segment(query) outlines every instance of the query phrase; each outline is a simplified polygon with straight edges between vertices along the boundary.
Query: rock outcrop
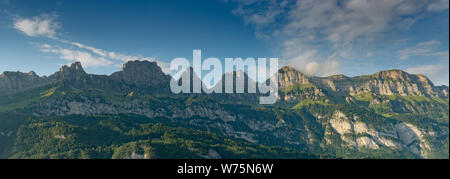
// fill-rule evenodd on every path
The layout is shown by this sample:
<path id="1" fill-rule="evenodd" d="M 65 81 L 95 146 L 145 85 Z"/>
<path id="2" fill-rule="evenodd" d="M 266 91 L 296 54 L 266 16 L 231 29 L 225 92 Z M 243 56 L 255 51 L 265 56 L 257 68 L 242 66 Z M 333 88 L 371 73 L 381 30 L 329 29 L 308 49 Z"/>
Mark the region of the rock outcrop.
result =
<path id="1" fill-rule="evenodd" d="M 166 90 L 169 88 L 169 84 L 171 77 L 163 73 L 161 69 L 156 62 L 142 61 L 129 61 L 124 64 L 121 70 L 110 75 L 111 79 L 122 82 L 129 85 L 132 85 L 143 88 L 161 88 L 161 89 L 165 88 Z"/>
<path id="2" fill-rule="evenodd" d="M 308 84 L 310 83 L 310 79 L 307 76 L 291 67 L 287 66 L 285 66 L 278 71 L 278 76 L 279 88 L 281 89 L 286 88 L 290 86 L 300 84 L 300 85 L 304 84 Z"/>
<path id="3" fill-rule="evenodd" d="M 14 92 L 28 88 L 39 86 L 47 81 L 47 77 L 39 77 L 35 72 L 31 71 L 29 73 L 15 72 L 3 72 L 0 76 L 0 93 L 6 93 L 4 94 L 14 93 Z"/>

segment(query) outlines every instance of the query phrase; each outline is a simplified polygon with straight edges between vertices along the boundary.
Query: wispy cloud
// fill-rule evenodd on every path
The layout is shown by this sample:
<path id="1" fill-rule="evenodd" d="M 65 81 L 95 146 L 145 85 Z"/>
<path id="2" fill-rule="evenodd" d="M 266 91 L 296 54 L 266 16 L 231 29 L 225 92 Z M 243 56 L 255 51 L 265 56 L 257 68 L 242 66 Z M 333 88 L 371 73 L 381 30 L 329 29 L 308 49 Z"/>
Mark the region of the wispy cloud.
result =
<path id="1" fill-rule="evenodd" d="M 354 46 L 360 48 L 365 44 L 369 44 L 384 34 L 383 33 L 394 30 L 405 30 L 411 27 L 424 12 L 431 11 L 439 11 L 448 9 L 448 0 L 299 0 L 295 1 L 281 0 L 267 0 L 263 1 L 245 0 L 233 0 L 238 4 L 233 13 L 242 16 L 245 22 L 255 26 L 257 37 L 262 37 L 276 41 L 280 41 L 280 45 L 283 58 L 293 64 L 301 64 L 300 68 L 306 71 L 316 73 L 333 67 L 338 68 L 339 60 L 352 59 L 358 57 L 367 57 L 367 50 L 361 53 L 355 50 Z M 324 51 L 332 53 L 326 57 L 322 57 Z M 310 56 L 311 51 L 319 51 L 314 55 Z M 303 57 L 309 55 L 310 59 L 305 60 Z M 332 69 L 333 72 L 338 72 L 338 69 Z M 324 67 L 320 70 L 318 66 Z M 297 63 L 296 60 L 303 60 Z"/>
<path id="2" fill-rule="evenodd" d="M 140 55 L 127 55 L 112 51 L 103 50 L 103 49 L 64 39 L 57 35 L 57 30 L 61 27 L 60 23 L 56 19 L 56 15 L 41 14 L 43 15 L 30 18 L 18 18 L 14 19 L 14 28 L 22 32 L 26 35 L 32 37 L 46 37 L 52 39 L 56 42 L 66 46 L 68 45 L 72 48 L 63 48 L 62 46 L 46 44 L 38 45 L 41 52 L 58 54 L 61 59 L 69 61 L 80 61 L 82 65 L 88 67 L 117 65 L 124 62 L 132 60 L 151 61 L 157 61 L 158 65 L 162 68 L 164 72 L 168 73 L 168 64 L 164 62 L 158 62 L 155 57 L 147 57 Z M 78 49 L 73 49 L 74 47 Z"/>
<path id="3" fill-rule="evenodd" d="M 336 50 L 350 45 L 358 39 L 366 39 L 370 40 L 382 33 L 395 28 L 406 28 L 397 26 L 397 24 L 409 27 L 415 22 L 415 17 L 420 15 L 418 13 L 423 12 L 429 6 L 436 2 L 435 1 L 419 0 L 387 0 L 383 1 L 377 0 L 346 0 L 342 1 L 334 0 L 299 0 L 292 7 L 288 14 L 288 22 L 281 33 L 288 34 L 297 34 L 303 31 L 319 40 L 325 40 L 331 43 Z"/>
<path id="4" fill-rule="evenodd" d="M 261 1 L 249 0 L 240 1 L 236 0 L 235 2 L 239 2 L 238 7 L 233 10 L 233 14 L 237 15 L 242 16 L 247 24 L 251 24 L 260 27 L 272 24 L 276 22 L 276 18 L 278 18 L 281 14 L 285 12 L 285 8 L 288 2 L 289 1 L 285 1 L 280 3 L 276 0 Z M 259 8 L 248 8 L 248 6 L 255 6 L 256 3 Z"/>
<path id="5" fill-rule="evenodd" d="M 331 59 L 324 60 L 318 53 L 318 50 L 312 49 L 314 50 L 302 50 L 301 53 L 296 53 L 296 56 L 294 56 L 288 60 L 286 65 L 287 65 L 291 66 L 299 70 L 308 75 L 326 76 L 333 75 L 339 73 L 339 69 L 340 65 L 338 61 Z"/>
<path id="6" fill-rule="evenodd" d="M 441 44 L 439 41 L 431 40 L 433 41 L 428 41 L 419 43 L 412 47 L 407 48 L 397 51 L 397 53 L 400 59 L 408 59 L 412 56 L 428 56 L 426 57 L 433 56 L 440 57 L 448 59 L 449 57 L 449 50 L 441 51 L 436 50 L 436 47 Z"/>
<path id="7" fill-rule="evenodd" d="M 439 11 L 444 10 L 449 8 L 449 0 L 436 0 L 434 1 L 427 6 L 427 10 L 432 11 Z"/>
<path id="8" fill-rule="evenodd" d="M 77 50 L 70 49 L 59 47 L 61 46 L 54 46 L 47 44 L 37 44 L 41 52 L 48 53 L 53 53 L 59 55 L 60 58 L 69 62 L 72 62 L 79 61 L 86 67 L 108 66 L 114 64 L 113 62 L 103 57 L 95 56 L 90 53 Z"/>
<path id="9" fill-rule="evenodd" d="M 16 18 L 14 21 L 13 27 L 29 36 L 34 37 L 43 36 L 51 38 L 55 37 L 56 30 L 60 28 L 60 24 L 55 20 L 56 16 L 54 15 L 43 14 L 41 15 L 30 19 L 24 18 Z"/>
<path id="10" fill-rule="evenodd" d="M 87 46 L 83 44 L 77 42 L 61 41 L 65 43 L 73 45 L 81 49 L 85 49 L 103 58 L 121 61 L 121 62 L 134 61 L 132 60 L 147 61 L 155 61 L 160 67 L 164 73 L 169 74 L 170 71 L 169 64 L 165 62 L 159 61 L 154 57 L 146 57 L 141 55 L 133 56 L 127 55 L 120 53 L 109 51 L 108 51 L 90 46 Z"/>
<path id="11" fill-rule="evenodd" d="M 88 50 L 97 55 L 107 58 L 115 60 L 125 61 L 135 60 L 139 60 L 156 61 L 156 58 L 152 57 L 136 56 L 125 55 L 120 53 L 109 51 L 108 51 L 90 46 L 85 45 L 77 42 L 73 42 L 63 41 L 64 42 L 75 46 L 79 48 Z"/>
<path id="12" fill-rule="evenodd" d="M 441 43 L 438 41 L 433 40 L 431 41 L 427 41 L 419 43 L 412 47 L 406 48 L 402 50 L 397 51 L 398 55 L 400 59 L 408 59 L 415 56 L 432 57 L 438 57 L 438 63 L 433 64 L 429 64 L 412 67 L 406 69 L 407 72 L 415 74 L 421 74 L 425 75 L 431 79 L 434 83 L 441 85 L 449 85 L 449 51 L 447 50 L 441 51 L 437 49 Z"/>

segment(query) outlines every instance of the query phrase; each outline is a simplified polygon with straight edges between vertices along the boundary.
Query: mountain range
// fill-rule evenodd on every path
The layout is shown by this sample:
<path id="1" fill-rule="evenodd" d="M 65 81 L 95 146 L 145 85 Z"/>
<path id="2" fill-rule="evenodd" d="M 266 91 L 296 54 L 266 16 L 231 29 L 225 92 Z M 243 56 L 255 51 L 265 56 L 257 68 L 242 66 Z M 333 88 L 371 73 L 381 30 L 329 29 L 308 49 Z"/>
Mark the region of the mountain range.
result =
<path id="1" fill-rule="evenodd" d="M 424 75 L 410 74 L 400 70 L 381 71 L 375 74 L 352 77 L 337 75 L 326 77 L 309 76 L 287 66 L 278 70 L 278 101 L 272 105 L 258 105 L 259 94 L 173 94 L 170 89 L 171 76 L 164 74 L 156 62 L 140 61 L 128 61 L 119 71 L 109 75 L 87 74 L 79 62 L 66 66 L 50 76 L 39 76 L 35 73 L 5 72 L 0 75 L 0 157 L 5 158 L 449 158 L 449 105 L 448 86 L 436 86 Z M 232 72 L 233 78 L 242 78 L 246 81 L 251 80 L 244 72 Z M 192 78 L 199 78 L 189 69 Z"/>

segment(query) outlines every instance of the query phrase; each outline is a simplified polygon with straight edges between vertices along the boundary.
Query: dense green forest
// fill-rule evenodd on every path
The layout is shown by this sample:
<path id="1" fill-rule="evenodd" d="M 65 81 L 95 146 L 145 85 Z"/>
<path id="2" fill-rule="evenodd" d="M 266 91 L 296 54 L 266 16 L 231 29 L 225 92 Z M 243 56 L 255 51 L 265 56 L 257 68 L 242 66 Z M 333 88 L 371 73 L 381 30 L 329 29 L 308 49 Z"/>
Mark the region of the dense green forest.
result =
<path id="1" fill-rule="evenodd" d="M 41 118 L 29 117 L 23 120 L 23 116 L 0 115 L 1 119 L 0 127 L 17 127 L 17 137 L 14 141 L 1 137 L 1 158 L 125 158 L 232 158 L 331 158 L 327 155 L 315 155 L 284 147 L 272 147 L 250 143 L 246 141 L 229 138 L 210 132 L 180 127 L 172 127 L 164 124 L 160 121 L 137 115 L 110 115 L 86 116 L 74 115 L 62 117 L 49 117 Z M 18 124 L 20 120 L 24 124 Z"/>

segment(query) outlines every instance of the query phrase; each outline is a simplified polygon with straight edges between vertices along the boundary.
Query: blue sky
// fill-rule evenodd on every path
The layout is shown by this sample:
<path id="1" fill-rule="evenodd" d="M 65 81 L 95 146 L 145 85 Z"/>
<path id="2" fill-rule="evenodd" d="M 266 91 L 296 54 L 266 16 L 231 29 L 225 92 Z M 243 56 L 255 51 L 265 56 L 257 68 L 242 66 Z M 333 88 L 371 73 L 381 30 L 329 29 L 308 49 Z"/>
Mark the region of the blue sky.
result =
<path id="1" fill-rule="evenodd" d="M 192 50 L 201 48 L 203 57 L 217 57 L 221 59 L 228 57 L 280 57 L 280 65 L 290 65 L 309 75 L 326 76 L 336 74 L 344 74 L 350 76 L 374 73 L 381 70 L 400 69 L 413 73 L 425 74 L 436 84 L 449 84 L 449 21 L 448 0 L 391 0 L 387 1 L 373 0 L 301 0 L 297 1 L 275 0 L 258 1 L 252 0 L 205 0 L 181 1 L 171 0 L 133 1 L 103 0 L 55 1 L 47 0 L 34 1 L 24 0 L 0 0 L 0 71 L 34 71 L 41 75 L 49 75 L 58 70 L 61 65 L 80 60 L 88 73 L 109 74 L 120 69 L 121 64 L 128 60 L 157 60 L 163 66 L 175 57 L 192 58 Z"/>

